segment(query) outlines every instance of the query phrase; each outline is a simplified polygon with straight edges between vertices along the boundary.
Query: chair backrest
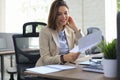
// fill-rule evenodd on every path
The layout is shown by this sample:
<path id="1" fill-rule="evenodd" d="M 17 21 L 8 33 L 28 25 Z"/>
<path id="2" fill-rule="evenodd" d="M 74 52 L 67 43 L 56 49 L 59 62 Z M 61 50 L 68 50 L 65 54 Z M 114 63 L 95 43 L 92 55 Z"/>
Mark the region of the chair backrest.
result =
<path id="1" fill-rule="evenodd" d="M 29 23 L 25 23 L 23 26 L 23 35 L 26 36 L 39 36 L 39 32 L 41 28 L 47 25 L 46 23 L 40 22 L 27 22 Z"/>
<path id="2" fill-rule="evenodd" d="M 23 76 L 23 72 L 24 72 L 26 68 L 34 67 L 36 62 L 40 57 L 39 48 L 39 32 L 37 32 L 37 28 L 40 26 L 46 26 L 46 25 L 45 23 L 37 22 L 28 22 L 30 23 L 25 23 L 23 26 L 23 34 L 14 34 L 13 36 L 13 40 L 15 52 L 16 59 L 17 73 L 17 77 L 18 79 L 16 80 L 24 80 L 25 78 L 25 76 Z M 28 25 L 29 27 L 29 28 L 27 27 Z"/>
<path id="3" fill-rule="evenodd" d="M 87 35 L 97 31 L 102 31 L 97 27 L 91 27 L 87 28 Z M 102 40 L 104 40 L 104 36 L 100 36 L 102 37 Z"/>

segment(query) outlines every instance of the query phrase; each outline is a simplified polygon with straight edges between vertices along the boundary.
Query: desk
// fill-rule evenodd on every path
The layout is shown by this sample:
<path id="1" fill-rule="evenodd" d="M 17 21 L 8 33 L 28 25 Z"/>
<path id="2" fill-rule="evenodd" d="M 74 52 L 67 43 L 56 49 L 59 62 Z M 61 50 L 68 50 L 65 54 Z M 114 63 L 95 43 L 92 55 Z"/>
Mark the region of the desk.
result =
<path id="1" fill-rule="evenodd" d="M 25 74 L 33 75 L 37 76 L 36 75 L 38 76 L 51 78 L 63 80 L 116 80 L 118 79 L 113 79 L 105 78 L 103 74 L 102 73 L 98 73 L 90 72 L 82 71 L 81 67 L 80 66 L 75 69 L 68 70 L 56 72 L 47 74 L 40 74 L 28 71 L 25 71 Z"/>
<path id="2" fill-rule="evenodd" d="M 25 71 L 25 74 L 30 75 L 36 76 L 37 74 L 37 76 L 51 78 L 63 80 L 118 80 L 116 79 L 105 78 L 104 75 L 105 74 L 92 72 L 83 71 L 82 69 L 82 65 L 74 65 L 78 68 L 67 70 L 61 71 L 52 73 L 46 74 L 35 73 L 30 71 Z M 89 56 L 88 58 L 86 57 L 84 58 L 82 58 L 78 60 L 79 62 L 79 60 L 83 61 L 83 59 L 86 60 L 86 58 L 89 59 Z"/>
<path id="3" fill-rule="evenodd" d="M 15 53 L 14 51 L 2 51 L 0 52 L 1 64 L 1 80 L 5 80 L 4 77 L 4 56 L 7 55 L 11 55 Z"/>

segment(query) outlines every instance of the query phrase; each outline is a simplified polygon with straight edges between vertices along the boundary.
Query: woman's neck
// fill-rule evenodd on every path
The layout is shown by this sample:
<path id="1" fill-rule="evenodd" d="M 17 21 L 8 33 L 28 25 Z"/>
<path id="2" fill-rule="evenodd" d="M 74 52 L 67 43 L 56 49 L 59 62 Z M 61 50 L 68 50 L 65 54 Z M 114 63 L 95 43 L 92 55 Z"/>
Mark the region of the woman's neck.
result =
<path id="1" fill-rule="evenodd" d="M 58 26 L 57 32 L 58 31 L 59 32 L 63 30 L 64 28 L 64 26 Z"/>

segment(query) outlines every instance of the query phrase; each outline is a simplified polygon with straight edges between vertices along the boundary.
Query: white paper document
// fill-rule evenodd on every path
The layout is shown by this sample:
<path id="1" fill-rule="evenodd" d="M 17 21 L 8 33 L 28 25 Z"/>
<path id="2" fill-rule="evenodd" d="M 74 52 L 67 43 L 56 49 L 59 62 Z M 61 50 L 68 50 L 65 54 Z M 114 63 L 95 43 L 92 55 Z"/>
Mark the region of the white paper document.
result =
<path id="1" fill-rule="evenodd" d="M 70 52 L 78 52 L 83 53 L 87 50 L 90 49 L 95 46 L 102 41 L 102 35 L 100 31 L 96 31 L 96 32 L 90 34 L 83 37 L 78 40 L 78 46 L 74 47 Z"/>
<path id="2" fill-rule="evenodd" d="M 44 66 L 31 68 L 29 68 L 26 70 L 38 73 L 45 74 L 59 71 L 70 69 L 77 68 L 75 66 L 61 65 L 48 65 Z"/>

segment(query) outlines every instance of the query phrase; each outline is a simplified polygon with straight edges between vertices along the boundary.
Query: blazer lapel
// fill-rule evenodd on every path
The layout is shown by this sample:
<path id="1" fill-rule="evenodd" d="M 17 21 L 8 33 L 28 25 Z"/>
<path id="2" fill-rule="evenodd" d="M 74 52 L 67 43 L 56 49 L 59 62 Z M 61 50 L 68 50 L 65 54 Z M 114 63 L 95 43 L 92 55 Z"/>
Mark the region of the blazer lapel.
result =
<path id="1" fill-rule="evenodd" d="M 53 31 L 52 34 L 54 40 L 58 48 L 60 48 L 59 40 L 58 39 L 58 35 L 57 31 Z"/>

